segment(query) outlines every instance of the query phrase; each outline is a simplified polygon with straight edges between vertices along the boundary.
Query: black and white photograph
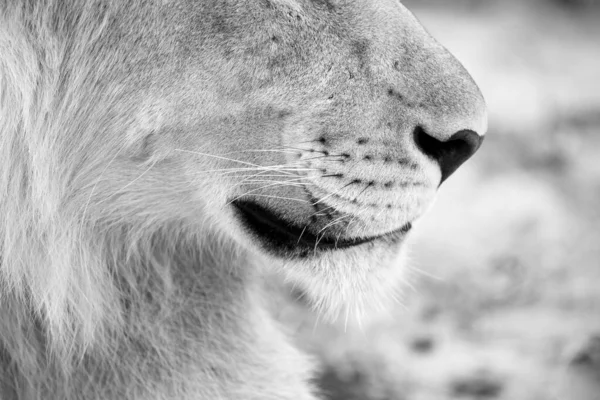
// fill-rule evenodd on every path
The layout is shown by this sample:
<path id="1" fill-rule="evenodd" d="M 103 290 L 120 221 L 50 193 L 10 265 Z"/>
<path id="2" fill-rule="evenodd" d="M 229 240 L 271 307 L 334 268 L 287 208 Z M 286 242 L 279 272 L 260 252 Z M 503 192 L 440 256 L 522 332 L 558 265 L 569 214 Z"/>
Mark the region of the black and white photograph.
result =
<path id="1" fill-rule="evenodd" d="M 0 0 L 0 400 L 600 400 L 600 0 Z"/>

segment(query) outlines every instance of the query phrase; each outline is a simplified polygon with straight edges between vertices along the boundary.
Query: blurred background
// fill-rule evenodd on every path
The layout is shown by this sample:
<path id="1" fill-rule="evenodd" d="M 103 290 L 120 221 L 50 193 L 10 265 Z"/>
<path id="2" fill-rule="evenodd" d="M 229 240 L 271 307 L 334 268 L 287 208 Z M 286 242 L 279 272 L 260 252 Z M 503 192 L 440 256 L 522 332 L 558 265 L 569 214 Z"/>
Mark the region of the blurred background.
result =
<path id="1" fill-rule="evenodd" d="M 402 2 L 416 14 L 425 27 L 467 67 L 486 96 L 490 112 L 490 130 L 481 150 L 442 186 L 439 198 L 429 214 L 413 230 L 409 284 L 403 293 L 403 305 L 398 305 L 389 318 L 377 318 L 361 330 L 316 323 L 308 317 L 294 326 L 303 344 L 324 366 L 318 383 L 332 400 L 436 400 L 440 399 L 573 400 L 600 400 L 600 0 L 407 0 Z"/>

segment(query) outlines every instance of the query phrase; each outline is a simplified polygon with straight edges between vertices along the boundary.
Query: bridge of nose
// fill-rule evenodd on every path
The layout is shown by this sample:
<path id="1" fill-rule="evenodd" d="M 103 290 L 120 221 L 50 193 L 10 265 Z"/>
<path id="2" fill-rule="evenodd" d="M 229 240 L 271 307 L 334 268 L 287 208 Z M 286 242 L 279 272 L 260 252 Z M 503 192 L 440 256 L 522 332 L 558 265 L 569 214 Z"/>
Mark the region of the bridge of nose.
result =
<path id="1" fill-rule="evenodd" d="M 366 102 L 374 101 L 387 103 L 384 119 L 396 126 L 408 131 L 418 126 L 422 128 L 430 135 L 441 141 L 445 141 L 461 130 L 470 130 L 483 137 L 487 129 L 487 114 L 485 102 L 479 89 L 461 63 L 440 44 L 428 34 L 412 13 L 398 3 L 383 0 L 378 6 L 377 16 L 371 19 L 377 23 L 364 31 L 367 36 L 364 40 L 357 40 L 350 53 L 358 66 L 359 79 L 368 80 L 372 87 L 372 98 L 365 98 L 364 92 L 356 96 Z M 365 56 L 370 52 L 376 54 L 384 54 L 386 57 L 369 58 Z M 413 132 L 400 132 L 409 136 Z M 376 52 L 368 47 L 378 47 Z M 357 92 L 365 89 L 357 86 Z"/>
<path id="2" fill-rule="evenodd" d="M 484 99 L 479 89 L 463 65 L 440 44 L 430 36 L 412 14 L 402 6 L 401 12 L 402 26 L 402 44 L 403 56 L 394 62 L 394 66 L 401 78 L 396 81 L 392 80 L 387 94 L 414 112 L 414 124 L 422 128 L 430 135 L 441 141 L 445 141 L 461 130 L 471 130 L 482 136 L 487 131 L 487 113 Z"/>
<path id="3" fill-rule="evenodd" d="M 409 71 L 405 76 L 405 81 L 411 82 L 405 88 L 408 98 L 413 97 L 411 104 L 414 114 L 414 123 L 422 128 L 430 135 L 441 141 L 446 141 L 456 133 L 465 130 L 470 130 L 483 137 L 487 130 L 487 114 L 485 102 L 479 89 L 467 71 L 449 52 L 434 41 L 430 39 L 435 45 L 423 47 L 423 59 L 419 58 L 415 61 L 409 60 L 404 67 L 404 71 Z"/>

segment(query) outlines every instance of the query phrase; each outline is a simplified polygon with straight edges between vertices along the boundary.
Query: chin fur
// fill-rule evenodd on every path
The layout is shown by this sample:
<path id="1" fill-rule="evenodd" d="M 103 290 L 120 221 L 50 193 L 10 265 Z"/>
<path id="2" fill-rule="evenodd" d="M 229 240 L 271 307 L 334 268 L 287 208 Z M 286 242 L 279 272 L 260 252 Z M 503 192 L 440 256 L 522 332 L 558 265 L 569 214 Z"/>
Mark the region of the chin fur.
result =
<path id="1" fill-rule="evenodd" d="M 377 248 L 366 250 L 360 247 L 344 251 L 329 252 L 317 259 L 294 261 L 288 261 L 283 264 L 282 272 L 286 282 L 301 291 L 309 305 L 318 313 L 321 318 L 329 322 L 343 320 L 345 324 L 353 322 L 360 324 L 369 314 L 385 312 L 389 309 L 390 303 L 399 302 L 399 295 L 406 278 L 406 250 L 397 248 Z"/>

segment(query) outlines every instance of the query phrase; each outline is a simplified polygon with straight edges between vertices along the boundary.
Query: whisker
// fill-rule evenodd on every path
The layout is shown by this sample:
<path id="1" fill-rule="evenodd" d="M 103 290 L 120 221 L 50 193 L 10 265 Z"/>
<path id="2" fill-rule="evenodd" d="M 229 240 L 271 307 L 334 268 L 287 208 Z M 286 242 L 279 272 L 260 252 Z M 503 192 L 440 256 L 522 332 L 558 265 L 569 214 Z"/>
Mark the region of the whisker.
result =
<path id="1" fill-rule="evenodd" d="M 402 285 L 403 283 L 405 285 L 415 293 L 418 293 L 418 291 L 417 289 L 411 281 L 410 283 L 410 279 L 407 278 L 402 281 Z"/>
<path id="2" fill-rule="evenodd" d="M 283 186 L 280 182 L 266 181 L 271 183 L 267 185 L 266 185 L 247 191 L 244 195 L 250 194 L 256 192 L 270 187 Z"/>
<path id="3" fill-rule="evenodd" d="M 298 151 L 311 152 L 315 152 L 319 153 L 326 154 L 326 157 L 343 157 L 341 153 L 339 154 L 333 154 L 327 151 L 314 149 L 306 149 L 288 146 L 284 146 L 283 148 L 286 149 L 290 149 Z"/>
<path id="4" fill-rule="evenodd" d="M 292 178 L 288 176 L 283 176 L 279 178 L 283 178 L 281 180 L 265 179 L 263 179 L 267 177 L 263 175 L 255 175 L 244 180 L 244 182 L 258 182 L 273 183 L 277 182 L 284 183 L 292 183 L 300 185 L 304 185 L 298 182 L 300 182 L 306 179 L 306 178 L 301 176 L 294 178 Z"/>
<path id="5" fill-rule="evenodd" d="M 310 202 L 304 199 L 286 197 L 282 196 L 269 195 L 257 194 L 253 194 L 252 197 L 259 197 L 276 199 L 296 201 L 304 203 L 310 203 Z M 244 193 L 231 200 L 225 204 L 226 206 L 231 204 L 233 202 L 247 195 L 247 193 Z"/>
<path id="6" fill-rule="evenodd" d="M 315 242 L 314 249 L 314 253 L 313 253 L 316 258 L 317 255 L 317 249 L 319 244 L 323 237 L 323 235 L 320 236 L 320 238 L 318 234 L 317 236 L 317 240 Z"/>
<path id="7" fill-rule="evenodd" d="M 284 186 L 290 186 L 301 187 L 305 186 L 304 184 L 295 182 L 277 181 L 276 181 L 265 179 L 259 180 L 261 179 L 253 179 L 251 180 L 246 180 L 242 183 L 246 184 L 267 183 L 271 183 L 276 185 L 278 184 Z"/>
<path id="8" fill-rule="evenodd" d="M 330 156 L 326 155 L 321 155 L 323 156 L 317 156 L 309 158 L 301 159 L 294 161 L 294 163 L 304 162 L 306 161 L 310 161 L 318 159 L 328 158 Z"/>
<path id="9" fill-rule="evenodd" d="M 317 168 L 302 168 L 282 166 L 264 166 L 266 167 L 254 168 L 231 168 L 225 169 L 203 170 L 194 173 L 197 175 L 212 173 L 221 173 L 221 175 L 226 175 L 231 176 L 232 174 L 239 173 L 239 177 L 243 177 L 252 176 L 243 173 L 252 172 L 260 173 L 277 172 L 281 174 L 272 176 L 297 176 L 296 172 L 310 172 L 318 170 Z"/>
<path id="10" fill-rule="evenodd" d="M 268 198 L 278 199 L 285 200 L 289 200 L 296 201 L 304 203 L 311 203 L 305 199 L 293 198 L 281 196 L 269 195 L 254 194 L 253 196 Z"/>
<path id="11" fill-rule="evenodd" d="M 348 324 L 350 310 L 347 306 L 346 308 L 344 326 L 344 332 L 347 332 L 347 328 Z"/>
<path id="12" fill-rule="evenodd" d="M 299 244 L 303 235 L 307 228 L 307 225 L 305 225 L 301 233 L 298 238 L 298 240 L 296 244 L 296 245 L 300 245 Z"/>
<path id="13" fill-rule="evenodd" d="M 238 183 L 241 184 L 245 184 L 245 182 L 254 180 L 255 179 L 261 179 L 267 176 L 277 177 L 282 178 L 290 178 L 279 182 L 290 182 L 299 181 L 305 179 L 302 175 L 295 174 L 287 175 L 264 175 L 260 172 L 255 174 L 248 176 L 240 182 Z M 291 178 L 294 177 L 296 178 Z"/>
<path id="14" fill-rule="evenodd" d="M 438 276 L 426 271 L 412 265 L 408 265 L 407 268 L 413 271 L 432 279 L 440 281 L 446 280 L 442 277 Z"/>
<path id="15" fill-rule="evenodd" d="M 313 304 L 312 307 L 316 311 L 315 314 L 316 316 L 315 321 L 313 327 L 312 334 L 314 338 L 315 333 L 316 335 L 317 328 L 319 325 L 321 317 L 321 313 L 318 307 Z"/>
<path id="16" fill-rule="evenodd" d="M 298 144 L 310 143 L 317 142 L 320 140 L 318 139 L 314 139 L 312 140 L 305 141 L 299 142 L 295 142 Z"/>
<path id="17" fill-rule="evenodd" d="M 223 160 L 228 161 L 236 162 L 244 165 L 248 165 L 256 167 L 262 167 L 260 165 L 244 161 L 231 158 L 205 153 L 194 151 L 182 149 L 175 149 L 173 150 L 177 151 L 199 155 L 210 157 Z"/>
<path id="18" fill-rule="evenodd" d="M 320 233 L 324 231 L 328 228 L 333 226 L 339 223 L 344 220 L 344 219 L 349 217 L 349 214 L 345 214 L 331 221 L 322 228 L 318 233 Z"/>
<path id="19" fill-rule="evenodd" d="M 312 149 L 308 149 L 295 147 L 289 146 L 285 146 L 282 148 L 287 149 L 289 149 L 298 151 L 309 152 L 313 152 L 318 150 Z"/>
<path id="20" fill-rule="evenodd" d="M 293 183 L 277 182 L 266 180 L 261 182 L 262 181 L 245 182 L 244 185 L 253 185 L 259 183 L 263 183 L 262 186 L 252 188 L 252 187 L 248 188 L 247 194 L 256 192 L 264 189 L 278 187 L 283 187 L 302 188 L 304 185 L 300 183 Z"/>
<path id="21" fill-rule="evenodd" d="M 233 152 L 223 153 L 224 154 L 244 153 L 253 152 L 270 152 L 287 153 L 291 153 L 295 154 L 296 152 L 291 150 L 281 149 L 244 149 L 246 150 L 231 151 Z"/>
<path id="22" fill-rule="evenodd" d="M 231 172 L 238 172 L 259 171 L 263 171 L 263 168 L 250 168 L 244 167 L 246 168 L 239 167 L 241 168 L 226 168 L 222 169 L 204 170 L 199 171 L 199 173 L 203 173 L 222 172 L 228 173 Z"/>
<path id="23" fill-rule="evenodd" d="M 227 161 L 235 162 L 244 165 L 248 165 L 256 168 L 263 169 L 276 169 L 281 171 L 280 166 L 287 166 L 287 164 L 283 164 L 276 166 L 264 166 L 257 164 L 244 161 L 231 158 L 194 151 L 182 149 L 175 149 L 175 151 L 190 153 L 196 155 L 200 155 L 214 158 Z"/>
<path id="24" fill-rule="evenodd" d="M 313 216 L 324 215 L 328 215 L 325 213 L 326 214 L 321 214 L 325 211 L 329 209 L 334 209 L 334 206 L 327 206 L 327 207 L 320 210 L 318 210 L 314 213 L 309 216 L 309 218 Z"/>
<path id="25" fill-rule="evenodd" d="M 258 179 L 263 178 L 263 174 L 267 173 L 268 172 L 270 173 L 274 171 L 266 171 L 262 170 L 264 171 L 259 171 L 254 173 L 250 175 L 242 176 L 237 175 L 244 178 L 238 184 L 242 185 L 247 181 L 254 179 Z M 284 174 L 278 178 L 284 178 L 290 176 L 295 176 L 293 175 L 287 174 Z"/>
<path id="26" fill-rule="evenodd" d="M 349 182 L 349 183 L 345 185 L 331 193 L 323 197 L 311 205 L 313 205 L 314 206 L 322 202 L 328 198 L 338 194 L 341 191 L 347 187 L 353 184 L 353 182 Z"/>
<path id="27" fill-rule="evenodd" d="M 367 185 L 361 192 L 354 197 L 353 201 L 359 200 L 358 199 L 370 186 L 371 185 Z"/>
<path id="28" fill-rule="evenodd" d="M 244 177 L 252 179 L 253 178 L 291 178 L 289 179 L 293 181 L 296 180 L 306 179 L 306 177 L 298 175 L 300 177 L 298 178 L 292 178 L 291 179 L 292 175 L 280 174 L 263 174 L 266 172 L 270 172 L 268 171 L 263 171 L 259 173 L 258 173 L 248 176 L 240 175 L 240 177 L 244 176 Z"/>

